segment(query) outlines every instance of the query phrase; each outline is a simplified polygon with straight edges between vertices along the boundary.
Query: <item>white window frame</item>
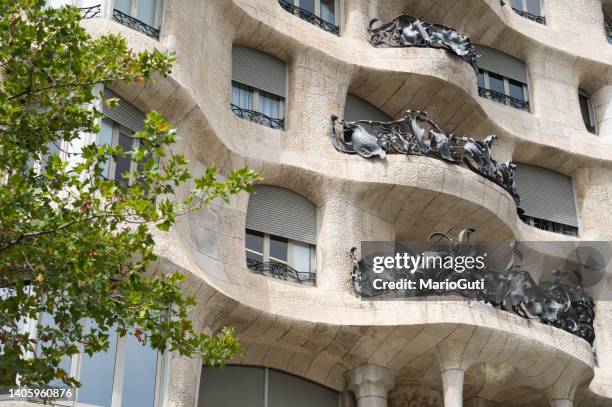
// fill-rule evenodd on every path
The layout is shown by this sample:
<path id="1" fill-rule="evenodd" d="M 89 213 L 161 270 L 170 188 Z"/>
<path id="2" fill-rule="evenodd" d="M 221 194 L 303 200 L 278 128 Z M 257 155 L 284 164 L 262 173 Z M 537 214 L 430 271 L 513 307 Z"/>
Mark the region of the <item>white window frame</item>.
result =
<path id="1" fill-rule="evenodd" d="M 295 269 L 293 259 L 294 255 L 293 252 L 297 243 L 310 246 L 310 268 L 308 272 L 314 274 L 316 273 L 316 246 L 312 244 L 282 237 L 287 240 L 287 260 L 286 262 L 272 258 L 275 262 L 287 265 Z M 270 252 L 270 234 L 263 232 L 253 230 L 256 232 L 263 234 L 263 254 L 255 251 L 246 247 L 246 241 L 245 244 L 245 251 L 259 255 L 263 255 L 263 263 L 271 261 Z"/>
<path id="2" fill-rule="evenodd" d="M 253 105 L 251 110 L 259 113 L 263 114 L 260 99 L 260 92 L 270 93 L 257 88 L 232 79 L 230 84 L 231 88 L 230 93 L 230 100 L 233 105 L 232 95 L 233 97 L 233 92 L 234 82 L 243 86 L 245 86 L 253 89 Z M 286 112 L 285 108 L 286 98 L 278 95 L 274 95 L 280 98 L 279 105 L 279 117 L 270 117 L 273 119 L 280 119 L 285 120 L 285 116 Z"/>
<path id="3" fill-rule="evenodd" d="M 590 124 L 592 125 L 593 129 L 593 134 L 597 134 L 597 125 L 594 112 L 594 107 L 591 95 L 590 95 L 585 91 L 583 89 L 579 89 L 579 97 L 581 96 L 585 98 L 587 101 L 587 107 Z M 582 109 L 579 102 L 579 106 L 581 113 L 581 119 L 582 117 Z M 588 132 L 588 127 L 587 130 Z"/>
<path id="4" fill-rule="evenodd" d="M 539 0 L 540 12 L 540 17 L 546 17 L 545 6 L 545 4 L 544 0 Z M 521 11 L 528 12 L 528 9 L 527 4 L 528 0 L 520 0 L 522 5 L 522 7 Z"/>
<path id="5" fill-rule="evenodd" d="M 334 20 L 333 24 L 338 27 L 340 27 L 340 12 L 341 0 L 333 0 L 334 2 L 335 9 Z M 321 4 L 320 0 L 314 0 L 315 4 L 315 13 L 314 13 L 317 17 L 322 18 L 321 15 Z M 301 8 L 300 4 L 300 0 L 292 0 L 294 5 Z"/>
<path id="6" fill-rule="evenodd" d="M 128 338 L 128 335 L 121 337 L 117 334 L 117 344 L 115 354 L 115 363 L 113 373 L 113 382 L 111 407 L 121 407 L 124 380 L 125 358 L 125 351 Z M 157 356 L 156 365 L 156 371 L 154 395 L 154 407 L 161 407 L 164 405 L 165 391 L 167 384 L 169 360 L 169 351 L 163 353 L 156 351 Z M 83 352 L 70 356 L 70 367 L 69 376 L 79 378 L 84 355 Z M 75 389 L 74 400 L 58 400 L 54 402 L 54 405 L 69 407 L 101 407 L 101 406 L 78 402 L 78 398 L 80 389 Z M 28 319 L 26 325 L 25 331 L 29 333 L 31 338 L 36 339 L 37 335 L 36 326 L 40 319 L 38 320 Z M 0 400 L 28 401 L 26 399 L 18 398 L 10 398 L 0 395 Z M 26 357 L 35 357 L 30 352 Z M 85 321 L 81 321 L 82 326 Z"/>
<path id="7" fill-rule="evenodd" d="M 485 90 L 492 91 L 490 87 L 490 79 L 489 74 L 492 73 L 503 78 L 504 86 L 504 94 L 510 98 L 510 79 L 500 74 L 494 72 L 490 72 L 482 68 L 480 69 L 483 73 Z M 523 91 L 523 97 L 525 102 L 529 103 L 529 94 L 528 85 L 523 83 L 522 85 Z M 519 81 L 513 80 L 516 82 L 521 82 Z M 504 104 L 508 107 L 510 105 Z"/>
<path id="8" fill-rule="evenodd" d="M 163 0 L 156 0 L 155 19 L 154 23 L 153 28 L 160 29 L 161 23 L 162 14 L 163 6 Z M 130 16 L 138 20 L 139 2 L 147 0 L 132 0 L 132 6 Z M 114 10 L 114 1 L 112 0 L 112 7 Z"/>

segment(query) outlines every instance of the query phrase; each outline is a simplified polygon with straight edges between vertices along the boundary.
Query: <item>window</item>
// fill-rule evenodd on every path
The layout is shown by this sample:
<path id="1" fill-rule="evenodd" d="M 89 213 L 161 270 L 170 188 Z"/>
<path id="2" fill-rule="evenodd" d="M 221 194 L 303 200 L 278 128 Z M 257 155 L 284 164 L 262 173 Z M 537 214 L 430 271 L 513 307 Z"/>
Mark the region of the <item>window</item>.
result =
<path id="1" fill-rule="evenodd" d="M 524 222 L 534 227 L 552 232 L 574 236 L 578 236 L 578 221 L 574 191 L 571 178 L 559 173 L 542 168 L 524 164 L 518 164 L 516 171 L 516 184 L 520 199 L 520 205 L 524 212 L 520 217 Z"/>
<path id="2" fill-rule="evenodd" d="M 511 0 L 511 6 L 514 11 L 518 14 L 524 17 L 541 24 L 546 24 L 546 20 L 543 14 L 543 5 L 540 0 Z"/>
<path id="3" fill-rule="evenodd" d="M 288 407 L 339 407 L 341 400 L 339 392 L 303 378 L 273 369 L 250 366 L 229 365 L 223 368 L 213 367 L 203 367 L 200 383 L 198 406 L 203 407 L 213 406 L 234 407 Z M 238 385 L 241 391 L 234 391 Z"/>
<path id="4" fill-rule="evenodd" d="M 287 89 L 287 67 L 284 62 L 274 57 L 251 48 L 235 45 L 232 48 L 231 110 L 239 117 L 276 129 L 284 129 L 286 87 Z"/>
<path id="5" fill-rule="evenodd" d="M 477 62 L 479 69 L 477 75 L 477 80 L 479 95 L 490 100 L 510 106 L 517 109 L 529 111 L 529 105 L 527 79 L 526 69 L 524 63 L 513 57 L 491 48 L 478 45 L 476 46 Z"/>
<path id="6" fill-rule="evenodd" d="M 593 108 L 592 100 L 588 93 L 581 89 L 579 91 L 579 102 L 581 113 L 586 129 L 590 132 L 596 134 L 596 126 Z"/>
<path id="7" fill-rule="evenodd" d="M 260 274 L 301 283 L 315 283 L 316 255 L 316 232 L 317 218 L 315 205 L 304 197 L 287 189 L 265 185 L 257 185 L 255 189 L 255 193 L 250 197 L 247 212 L 245 239 L 245 253 L 247 266 L 251 271 Z"/>
<path id="8" fill-rule="evenodd" d="M 608 43 L 612 45 L 612 20 L 604 10 L 603 14 L 604 18 L 604 28 Z"/>
<path id="9" fill-rule="evenodd" d="M 279 4 L 287 11 L 310 23 L 319 27 L 326 31 L 339 35 L 339 27 L 340 23 L 339 12 L 339 0 L 279 0 Z"/>
<path id="10" fill-rule="evenodd" d="M 347 95 L 344 112 L 344 120 L 350 122 L 352 121 L 367 120 L 383 122 L 388 122 L 393 121 L 393 118 L 388 115 L 377 107 L 355 95 L 349 93 Z M 347 150 L 351 151 L 353 150 L 351 138 L 352 132 L 344 132 L 344 140 L 342 140 Z M 363 125 L 367 127 L 367 123 Z"/>
<path id="11" fill-rule="evenodd" d="M 120 23 L 154 38 L 159 38 L 159 29 L 161 24 L 162 6 L 163 0 L 114 0 L 113 11 L 113 19 Z"/>
<path id="12" fill-rule="evenodd" d="M 138 146 L 138 142 L 133 136 L 134 132 L 143 130 L 145 115 L 133 106 L 108 89 L 104 89 L 104 99 L 115 98 L 120 99 L 119 105 L 115 108 L 110 108 L 103 105 L 103 113 L 106 117 L 101 120 L 101 130 L 97 141 L 99 145 L 121 146 L 124 151 L 130 151 Z M 136 169 L 135 164 L 126 155 L 116 160 L 106 163 L 103 174 L 106 178 L 125 183 L 130 181 L 127 177 L 128 174 Z"/>

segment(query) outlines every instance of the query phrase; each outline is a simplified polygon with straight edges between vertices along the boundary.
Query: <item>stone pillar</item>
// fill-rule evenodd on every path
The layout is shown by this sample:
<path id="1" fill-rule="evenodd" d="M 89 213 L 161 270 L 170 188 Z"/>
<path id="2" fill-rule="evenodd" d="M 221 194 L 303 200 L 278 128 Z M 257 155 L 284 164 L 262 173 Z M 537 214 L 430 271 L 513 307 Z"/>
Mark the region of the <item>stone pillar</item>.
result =
<path id="1" fill-rule="evenodd" d="M 550 403 L 551 407 L 573 407 L 573 402 L 572 400 L 564 399 L 559 399 L 555 400 L 552 400 Z"/>
<path id="2" fill-rule="evenodd" d="M 608 140 L 612 140 L 612 85 L 608 85 L 603 87 L 593 94 L 592 97 L 595 119 L 597 125 L 598 135 L 607 139 Z"/>
<path id="3" fill-rule="evenodd" d="M 189 358 L 183 357 L 176 353 L 169 353 L 168 381 L 163 402 L 164 407 L 196 407 L 200 383 L 199 384 L 202 367 L 202 361 L 198 358 Z"/>
<path id="4" fill-rule="evenodd" d="M 396 373 L 392 370 L 377 365 L 365 364 L 351 370 L 345 373 L 345 378 L 349 388 L 355 395 L 357 403 L 357 407 L 387 407 L 388 392 L 394 387 Z"/>
<path id="5" fill-rule="evenodd" d="M 448 369 L 441 372 L 444 398 L 444 407 L 463 407 L 463 395 L 464 375 L 464 371 L 460 369 Z"/>

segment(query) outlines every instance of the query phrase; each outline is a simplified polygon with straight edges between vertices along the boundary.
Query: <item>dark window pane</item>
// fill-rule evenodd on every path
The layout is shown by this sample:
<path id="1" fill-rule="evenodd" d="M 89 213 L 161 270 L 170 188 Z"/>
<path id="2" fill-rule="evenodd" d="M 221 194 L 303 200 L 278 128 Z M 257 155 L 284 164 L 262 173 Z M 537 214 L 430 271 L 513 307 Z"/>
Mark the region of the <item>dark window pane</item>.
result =
<path id="1" fill-rule="evenodd" d="M 122 175 L 130 171 L 131 158 L 127 154 L 125 155 L 117 159 L 115 169 L 115 175 L 114 180 L 120 182 L 128 182 L 128 180 Z M 119 135 L 118 144 L 122 147 L 125 152 L 131 151 L 132 147 L 133 140 L 124 133 L 122 131 Z"/>
<path id="2" fill-rule="evenodd" d="M 81 361 L 80 374 L 79 379 L 82 385 L 78 392 L 78 402 L 104 407 L 110 407 L 112 399 L 114 374 L 116 357 L 117 334 L 114 329 L 110 332 L 109 343 L 109 349 L 105 352 L 99 352 L 90 357 L 84 354 Z M 85 329 L 86 334 L 93 327 L 95 327 L 95 323 L 87 321 Z"/>
<path id="3" fill-rule="evenodd" d="M 270 260 L 273 261 L 287 262 L 288 244 L 288 239 L 276 236 L 270 236 Z"/>
<path id="4" fill-rule="evenodd" d="M 527 12 L 529 12 L 529 13 L 537 16 L 541 16 L 542 15 L 540 5 L 540 0 L 527 0 Z"/>
<path id="5" fill-rule="evenodd" d="M 264 241 L 264 237 L 263 233 L 247 229 L 245 239 L 246 254 L 246 258 L 259 262 L 263 262 Z"/>
<path id="6" fill-rule="evenodd" d="M 523 100 L 524 100 L 523 85 L 522 83 L 516 81 L 510 80 L 509 81 L 509 88 L 510 96 L 516 99 Z"/>
<path id="7" fill-rule="evenodd" d="M 337 407 L 339 404 L 339 396 L 337 392 L 323 386 L 299 377 L 269 369 L 268 407 Z"/>
<path id="8" fill-rule="evenodd" d="M 315 14 L 315 0 L 299 0 L 299 7 L 305 10 L 314 14 Z"/>
<path id="9" fill-rule="evenodd" d="M 265 389 L 265 369 L 257 367 L 237 366 L 225 366 L 224 368 L 214 367 L 203 367 L 201 376 L 198 406 L 202 407 L 264 407 L 265 403 L 264 399 Z"/>
<path id="10" fill-rule="evenodd" d="M 489 74 L 489 81 L 490 85 L 489 89 L 503 94 L 505 93 L 503 77 L 496 74 L 490 73 Z"/>
<path id="11" fill-rule="evenodd" d="M 479 70 L 477 77 L 477 79 L 478 87 L 483 88 L 485 87 L 484 74 L 485 73 L 481 70 Z"/>
<path id="12" fill-rule="evenodd" d="M 579 95 L 579 102 L 582 116 L 584 123 L 588 130 L 589 129 L 593 126 L 592 125 L 590 115 L 590 110 L 589 101 L 588 97 L 587 97 L 583 95 Z"/>
<path id="13" fill-rule="evenodd" d="M 511 4 L 512 8 L 519 10 L 523 10 L 522 1 L 523 0 L 511 0 Z"/>

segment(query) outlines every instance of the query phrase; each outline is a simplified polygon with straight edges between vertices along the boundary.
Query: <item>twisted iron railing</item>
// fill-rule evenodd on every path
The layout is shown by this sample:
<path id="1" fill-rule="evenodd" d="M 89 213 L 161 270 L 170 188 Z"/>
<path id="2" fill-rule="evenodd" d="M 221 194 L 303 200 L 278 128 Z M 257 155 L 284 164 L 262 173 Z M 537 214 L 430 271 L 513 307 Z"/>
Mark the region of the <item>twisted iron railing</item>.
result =
<path id="1" fill-rule="evenodd" d="M 513 7 L 512 6 L 513 11 L 519 15 L 523 17 L 538 23 L 541 24 L 546 25 L 546 20 L 544 16 L 532 14 L 526 11 L 520 10 Z"/>
<path id="2" fill-rule="evenodd" d="M 242 108 L 234 104 L 230 104 L 232 112 L 241 118 L 275 129 L 284 129 L 284 119 L 272 118 L 262 113 L 255 111 L 247 109 Z"/>
<path id="3" fill-rule="evenodd" d="M 541 322 L 564 330 L 582 338 L 592 345 L 595 338 L 594 322 L 595 314 L 595 304 L 593 299 L 584 288 L 582 272 L 575 269 L 553 272 L 551 281 L 537 283 L 525 266 L 524 256 L 519 247 L 519 243 L 513 240 L 510 244 L 510 259 L 504 269 L 500 272 L 492 270 L 484 263 L 484 267 L 470 266 L 458 272 L 452 266 L 442 265 L 424 266 L 408 271 L 404 268 L 392 268 L 374 271 L 374 257 L 381 253 L 365 253 L 363 258 L 358 261 L 355 255 L 356 248 L 352 248 L 350 253 L 353 264 L 351 277 L 355 293 L 365 299 L 402 299 L 434 296 L 439 297 L 456 295 L 472 300 L 481 302 L 502 310 L 513 312 L 525 319 L 537 319 Z M 470 242 L 469 235 L 476 230 L 466 229 L 459 234 L 459 239 L 455 242 L 444 233 L 438 232 L 431 234 L 428 239 L 433 247 L 426 253 L 442 259 L 475 258 L 477 254 L 474 242 Z M 391 290 L 375 284 L 375 280 L 404 283 L 404 287 L 416 287 L 409 289 Z M 394 254 L 400 252 L 416 258 L 421 252 L 422 247 L 412 248 L 413 254 L 403 241 L 400 250 L 396 249 Z M 455 282 L 457 288 L 448 289 L 432 285 L 423 285 L 422 281 Z M 446 243 L 442 248 L 439 243 L 434 244 L 432 238 L 441 236 Z M 458 288 L 461 279 L 465 283 L 462 288 Z"/>
<path id="4" fill-rule="evenodd" d="M 499 163 L 491 157 L 491 148 L 497 136 L 491 135 L 480 141 L 467 136 L 459 137 L 452 133 L 447 135 L 440 127 L 427 117 L 426 112 L 408 110 L 406 116 L 392 122 L 383 122 L 363 120 L 348 122 L 341 120 L 336 116 L 332 116 L 332 142 L 337 151 L 349 154 L 357 154 L 365 158 L 377 156 L 384 160 L 389 153 L 427 156 L 460 165 L 464 165 L 471 170 L 496 183 L 503 188 L 513 197 L 519 213 L 523 212 L 520 206 L 520 199 L 516 189 L 515 176 L 516 165 L 511 162 Z M 338 125 L 342 126 L 342 130 L 338 131 Z"/>
<path id="5" fill-rule="evenodd" d="M 570 236 L 578 236 L 578 228 L 574 226 L 571 226 L 547 220 L 533 217 L 529 216 L 522 215 L 520 217 L 523 222 L 529 225 L 539 229 L 552 232 L 559 233 Z"/>
<path id="6" fill-rule="evenodd" d="M 314 14 L 297 6 L 294 5 L 291 0 L 279 0 L 280 6 L 288 12 L 326 31 L 334 34 L 339 36 L 339 27 L 322 19 Z"/>
<path id="7" fill-rule="evenodd" d="M 371 35 L 370 40 L 370 44 L 374 46 L 403 47 L 426 47 L 443 48 L 452 52 L 463 60 L 468 63 L 477 71 L 476 56 L 475 49 L 468 37 L 459 33 L 455 29 L 439 24 L 435 24 L 423 22 L 416 17 L 411 15 L 405 14 L 397 17 L 390 22 L 385 24 L 376 19 L 371 20 L 368 27 L 368 31 Z"/>
<path id="8" fill-rule="evenodd" d="M 308 272 L 300 272 L 285 264 L 277 262 L 262 262 L 252 259 L 247 259 L 247 267 L 254 273 L 271 277 L 284 280 L 296 282 L 302 284 L 314 284 L 316 280 L 316 274 Z"/>
<path id="9" fill-rule="evenodd" d="M 513 107 L 521 110 L 530 111 L 530 106 L 528 101 L 523 100 L 512 97 L 503 93 L 481 87 L 478 87 L 479 96 L 480 96 L 493 101 Z"/>
<path id="10" fill-rule="evenodd" d="M 135 18 L 116 9 L 113 9 L 113 13 L 112 16 L 113 20 L 121 24 L 134 30 L 144 34 L 155 39 L 159 39 L 159 30 Z"/>
<path id="11" fill-rule="evenodd" d="M 88 19 L 96 17 L 100 15 L 101 11 L 101 4 L 100 4 L 92 6 L 79 8 L 79 9 L 81 13 L 81 17 L 84 19 Z"/>

